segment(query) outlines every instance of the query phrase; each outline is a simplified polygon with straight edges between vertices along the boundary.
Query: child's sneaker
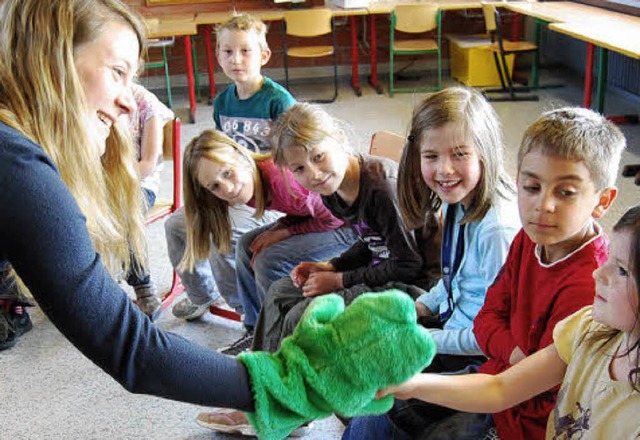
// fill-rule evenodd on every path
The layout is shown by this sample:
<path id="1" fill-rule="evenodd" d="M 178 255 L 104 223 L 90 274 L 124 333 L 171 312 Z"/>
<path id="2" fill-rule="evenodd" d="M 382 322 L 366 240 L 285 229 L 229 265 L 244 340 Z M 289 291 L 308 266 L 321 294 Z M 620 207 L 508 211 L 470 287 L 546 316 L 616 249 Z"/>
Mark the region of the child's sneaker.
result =
<path id="1" fill-rule="evenodd" d="M 250 423 L 244 412 L 238 410 L 226 409 L 219 409 L 206 413 L 201 413 L 197 416 L 196 421 L 201 426 L 219 432 L 247 436 L 257 436 L 256 431 Z M 289 437 L 305 437 L 310 431 L 313 424 L 309 423 L 296 428 L 293 432 L 289 434 Z"/>
<path id="2" fill-rule="evenodd" d="M 241 353 L 246 352 L 250 350 L 253 343 L 253 332 L 246 330 L 243 336 L 228 346 L 222 347 L 217 350 L 219 352 L 226 355 L 235 356 Z"/>
<path id="3" fill-rule="evenodd" d="M 162 302 L 157 296 L 157 289 L 153 283 L 133 287 L 137 298 L 136 303 L 138 307 L 143 313 L 149 317 L 151 321 L 155 321 L 160 315 L 162 311 Z"/>
<path id="4" fill-rule="evenodd" d="M 187 296 L 173 306 L 172 312 L 175 317 L 189 321 L 197 319 L 204 315 L 208 311 L 210 306 L 215 305 L 221 305 L 225 303 L 223 297 L 219 296 L 201 305 L 193 304 Z"/>

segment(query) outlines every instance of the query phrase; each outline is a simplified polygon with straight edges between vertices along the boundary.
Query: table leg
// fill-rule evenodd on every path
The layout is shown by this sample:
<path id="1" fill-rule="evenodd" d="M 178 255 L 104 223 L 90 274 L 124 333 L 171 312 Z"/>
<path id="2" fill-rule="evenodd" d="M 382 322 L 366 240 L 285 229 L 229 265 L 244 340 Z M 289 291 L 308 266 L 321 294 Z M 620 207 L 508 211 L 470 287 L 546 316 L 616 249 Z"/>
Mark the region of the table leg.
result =
<path id="1" fill-rule="evenodd" d="M 600 114 L 604 114 L 605 97 L 606 93 L 608 70 L 608 50 L 602 47 L 598 47 L 598 79 L 596 93 L 596 109 Z M 639 122 L 639 118 L 637 114 L 628 114 L 626 115 L 613 115 L 607 116 L 607 119 L 617 124 L 636 124 Z M 593 45 L 588 42 L 588 53 L 591 52 L 591 58 L 593 58 Z M 592 64 L 591 67 L 588 71 L 592 77 Z M 586 92 L 586 79 L 585 81 L 585 94 Z"/>
<path id="2" fill-rule="evenodd" d="M 197 41 L 195 35 L 192 38 L 192 58 L 194 69 L 193 67 L 194 73 L 194 79 L 195 83 L 196 97 L 197 101 L 199 101 L 201 97 L 201 92 L 200 88 L 199 75 L 198 59 L 197 50 Z"/>
<path id="3" fill-rule="evenodd" d="M 592 43 L 587 43 L 585 71 L 585 80 L 583 100 L 583 107 L 587 108 L 591 108 L 592 85 L 593 81 L 593 69 L 594 47 Z"/>
<path id="4" fill-rule="evenodd" d="M 376 14 L 369 14 L 370 34 L 370 64 L 371 74 L 369 78 L 369 84 L 375 89 L 378 94 L 382 94 L 383 90 L 378 81 L 377 68 L 377 47 L 376 24 Z"/>
<path id="5" fill-rule="evenodd" d="M 539 63 L 540 59 L 539 54 L 540 54 L 541 34 L 541 23 L 538 19 L 534 19 L 534 27 L 535 43 L 538 48 L 533 55 L 533 60 L 531 70 L 531 75 L 532 79 L 531 82 L 533 88 L 539 88 Z"/>
<path id="6" fill-rule="evenodd" d="M 606 86 L 608 66 L 608 50 L 598 46 L 599 63 L 598 72 L 598 78 L 596 94 L 596 99 L 597 105 L 596 109 L 599 113 L 604 114 L 604 102 L 606 90 Z"/>
<path id="7" fill-rule="evenodd" d="M 212 104 L 214 99 L 216 95 L 215 72 L 215 63 L 213 55 L 212 42 L 211 29 L 211 25 L 206 25 L 204 28 L 204 33 L 207 61 L 207 66 L 209 82 L 209 87 L 210 93 L 208 103 Z"/>
<path id="8" fill-rule="evenodd" d="M 362 95 L 361 89 L 359 85 L 358 70 L 358 52 L 357 29 L 357 24 L 355 16 L 350 16 L 349 18 L 351 30 L 351 49 L 352 71 L 351 85 L 355 93 L 358 97 Z"/>
<path id="9" fill-rule="evenodd" d="M 186 66 L 188 86 L 189 99 L 190 107 L 190 122 L 195 124 L 196 106 L 195 85 L 193 69 L 192 49 L 191 38 L 189 35 L 183 37 L 184 39 L 184 49 L 187 66 Z"/>

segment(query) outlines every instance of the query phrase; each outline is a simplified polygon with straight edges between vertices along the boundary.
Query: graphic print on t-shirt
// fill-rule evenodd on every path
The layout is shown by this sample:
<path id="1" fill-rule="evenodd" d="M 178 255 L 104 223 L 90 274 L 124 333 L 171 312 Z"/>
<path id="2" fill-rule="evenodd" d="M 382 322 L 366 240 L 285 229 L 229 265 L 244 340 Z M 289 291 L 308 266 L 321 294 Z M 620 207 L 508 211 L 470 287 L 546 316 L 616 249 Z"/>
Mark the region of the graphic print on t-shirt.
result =
<path id="1" fill-rule="evenodd" d="M 390 253 L 386 240 L 378 233 L 369 227 L 367 223 L 363 221 L 359 221 L 358 223 L 353 225 L 353 227 L 361 240 L 366 243 L 369 249 L 372 253 L 372 266 L 375 266 L 383 260 L 389 259 Z"/>
<path id="2" fill-rule="evenodd" d="M 580 439 L 584 434 L 590 428 L 589 424 L 591 412 L 590 408 L 584 409 L 580 403 L 581 402 L 576 402 L 576 409 L 573 414 L 569 414 L 562 416 L 559 415 L 557 407 L 553 410 L 553 415 L 555 423 L 555 434 L 553 438 L 555 440 L 565 440 Z M 567 391 L 566 388 L 560 390 L 558 394 L 558 401 L 564 399 Z"/>
<path id="3" fill-rule="evenodd" d="M 220 122 L 222 131 L 237 143 L 253 152 L 260 153 L 264 153 L 269 151 L 268 137 L 270 132 L 271 121 L 266 119 L 241 117 L 232 117 L 220 115 Z"/>

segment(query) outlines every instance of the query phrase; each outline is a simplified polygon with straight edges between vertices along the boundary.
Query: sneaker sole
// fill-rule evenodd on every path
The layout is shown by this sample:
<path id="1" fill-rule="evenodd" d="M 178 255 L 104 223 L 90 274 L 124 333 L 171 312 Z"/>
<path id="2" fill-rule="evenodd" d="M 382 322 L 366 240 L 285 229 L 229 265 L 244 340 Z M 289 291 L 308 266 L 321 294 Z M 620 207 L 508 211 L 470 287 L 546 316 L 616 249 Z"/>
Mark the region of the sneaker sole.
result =
<path id="1" fill-rule="evenodd" d="M 258 436 L 253 426 L 244 424 L 234 426 L 215 423 L 210 423 L 202 420 L 196 417 L 196 422 L 201 426 L 208 429 L 220 432 L 231 434 L 236 434 L 246 436 Z M 235 410 L 228 410 L 231 412 Z"/>
<path id="2" fill-rule="evenodd" d="M 188 321 L 196 320 L 200 318 L 209 311 L 210 307 L 215 305 L 220 306 L 226 304 L 225 300 L 221 296 L 209 304 L 201 311 L 197 311 L 187 315 L 176 314 L 173 308 L 172 313 L 174 317 Z"/>
<path id="3" fill-rule="evenodd" d="M 252 425 L 239 425 L 233 426 L 214 423 L 209 423 L 196 418 L 196 422 L 201 426 L 208 429 L 229 434 L 233 434 L 245 436 L 258 436 Z M 309 434 L 313 426 L 313 422 L 297 428 L 288 435 L 288 437 L 295 438 L 304 437 Z"/>

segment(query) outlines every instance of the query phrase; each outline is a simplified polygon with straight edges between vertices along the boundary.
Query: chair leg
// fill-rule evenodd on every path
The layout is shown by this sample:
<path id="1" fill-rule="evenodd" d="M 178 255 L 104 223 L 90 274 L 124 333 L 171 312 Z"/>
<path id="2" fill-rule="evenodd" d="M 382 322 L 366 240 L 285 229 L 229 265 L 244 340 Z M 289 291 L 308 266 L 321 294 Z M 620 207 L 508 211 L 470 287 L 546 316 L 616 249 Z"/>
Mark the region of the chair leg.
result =
<path id="1" fill-rule="evenodd" d="M 286 34 L 286 22 L 283 27 L 283 45 L 284 57 L 283 61 L 285 73 L 285 88 L 290 92 L 289 84 L 288 67 L 287 41 Z"/>
<path id="2" fill-rule="evenodd" d="M 440 48 L 438 48 L 437 56 L 438 68 L 437 90 L 441 90 L 442 88 L 442 61 Z"/>
<path id="3" fill-rule="evenodd" d="M 162 303 L 162 307 L 163 311 L 170 307 L 173 302 L 185 289 L 180 280 L 178 274 L 174 269 L 173 273 L 173 277 L 172 284 L 170 289 L 161 299 Z"/>
<path id="4" fill-rule="evenodd" d="M 166 47 L 162 47 L 164 64 L 165 76 L 167 92 L 167 96 L 168 104 L 169 108 L 172 108 L 172 98 L 171 85 L 169 71 L 168 63 L 168 59 L 166 51 Z"/>
<path id="5" fill-rule="evenodd" d="M 390 54 L 389 73 L 389 91 L 390 97 L 394 97 L 394 67 L 393 52 L 391 48 L 390 50 Z"/>
<path id="6" fill-rule="evenodd" d="M 334 94 L 331 102 L 335 101 L 337 99 L 338 93 L 338 84 L 337 63 L 337 55 L 335 49 L 334 51 L 333 57 L 334 61 Z"/>
<path id="7" fill-rule="evenodd" d="M 516 92 L 529 92 L 530 88 L 518 88 L 513 85 L 513 81 L 508 69 L 505 55 L 501 52 L 499 58 L 497 53 L 494 52 L 494 58 L 502 87 L 501 89 L 485 89 L 483 92 L 489 101 L 495 102 L 514 101 L 537 101 L 540 99 L 535 95 L 517 95 Z M 488 96 L 489 93 L 507 93 L 509 96 Z"/>

